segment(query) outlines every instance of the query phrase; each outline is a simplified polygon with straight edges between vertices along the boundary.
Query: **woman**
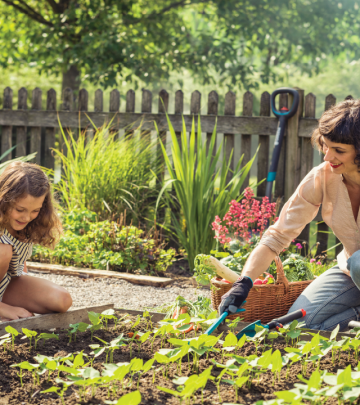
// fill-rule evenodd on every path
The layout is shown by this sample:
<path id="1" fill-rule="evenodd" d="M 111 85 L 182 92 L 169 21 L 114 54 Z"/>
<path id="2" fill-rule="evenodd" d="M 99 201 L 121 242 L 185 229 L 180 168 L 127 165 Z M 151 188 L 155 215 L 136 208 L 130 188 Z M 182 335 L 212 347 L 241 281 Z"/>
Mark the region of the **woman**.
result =
<path id="1" fill-rule="evenodd" d="M 314 219 L 321 205 L 321 211 L 324 222 L 330 227 L 343 245 L 343 251 L 337 256 L 338 264 L 313 281 L 296 300 L 289 312 L 302 308 L 306 310 L 307 314 L 304 320 L 309 329 L 332 330 L 340 323 L 340 330 L 345 330 L 350 320 L 360 320 L 360 218 L 359 214 L 360 200 L 360 100 L 347 100 L 336 105 L 324 113 L 319 121 L 319 126 L 312 135 L 312 144 L 324 153 L 324 162 L 311 170 L 285 205 L 277 222 L 268 229 L 246 263 L 241 276 L 234 284 L 231 290 L 223 296 L 219 309 L 221 315 L 225 310 L 234 313 L 243 304 L 256 278 L 267 269 L 275 257 L 295 239 L 307 224 Z"/>

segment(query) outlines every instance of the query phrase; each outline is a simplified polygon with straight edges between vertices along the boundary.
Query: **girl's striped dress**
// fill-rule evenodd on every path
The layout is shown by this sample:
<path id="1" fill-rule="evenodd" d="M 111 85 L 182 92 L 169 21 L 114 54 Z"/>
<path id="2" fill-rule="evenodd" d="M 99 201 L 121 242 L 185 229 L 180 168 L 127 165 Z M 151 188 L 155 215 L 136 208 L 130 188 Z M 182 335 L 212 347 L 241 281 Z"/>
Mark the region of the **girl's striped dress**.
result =
<path id="1" fill-rule="evenodd" d="M 10 282 L 12 277 L 17 277 L 22 275 L 24 267 L 25 261 L 31 257 L 32 251 L 32 243 L 28 243 L 20 241 L 14 237 L 5 229 L 0 237 L 0 243 L 2 244 L 11 245 L 13 249 L 13 255 L 7 272 L 4 277 L 0 282 L 0 301 L 1 301 L 6 288 Z"/>

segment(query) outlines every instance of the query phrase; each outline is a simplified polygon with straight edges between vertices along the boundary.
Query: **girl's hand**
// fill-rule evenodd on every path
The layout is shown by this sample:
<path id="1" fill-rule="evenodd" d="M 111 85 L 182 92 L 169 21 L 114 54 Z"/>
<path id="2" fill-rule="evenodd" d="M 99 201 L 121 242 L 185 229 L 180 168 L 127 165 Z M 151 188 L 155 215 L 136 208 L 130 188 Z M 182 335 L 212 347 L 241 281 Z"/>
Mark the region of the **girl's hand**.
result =
<path id="1" fill-rule="evenodd" d="M 7 321 L 16 320 L 21 318 L 25 318 L 34 316 L 34 314 L 30 312 L 25 309 L 24 308 L 11 306 L 4 303 L 0 302 L 0 320 L 3 321 Z"/>

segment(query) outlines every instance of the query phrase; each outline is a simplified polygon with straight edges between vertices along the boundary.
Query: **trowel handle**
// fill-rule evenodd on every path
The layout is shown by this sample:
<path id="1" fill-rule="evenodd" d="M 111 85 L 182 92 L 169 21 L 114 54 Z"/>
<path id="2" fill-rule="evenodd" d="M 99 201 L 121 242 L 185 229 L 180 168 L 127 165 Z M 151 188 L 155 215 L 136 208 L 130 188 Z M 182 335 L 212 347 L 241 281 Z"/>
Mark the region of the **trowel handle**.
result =
<path id="1" fill-rule="evenodd" d="M 229 313 L 225 311 L 219 318 L 217 318 L 216 322 L 209 327 L 204 333 L 204 334 L 209 335 L 224 321 L 229 314 Z M 245 309 L 244 308 L 240 308 L 235 312 L 237 313 L 245 311 Z"/>
<path id="2" fill-rule="evenodd" d="M 299 310 L 293 312 L 271 321 L 266 325 L 271 329 L 274 328 L 279 324 L 283 325 L 293 321 L 294 320 L 299 319 L 305 316 L 307 312 L 303 309 L 299 309 Z"/>

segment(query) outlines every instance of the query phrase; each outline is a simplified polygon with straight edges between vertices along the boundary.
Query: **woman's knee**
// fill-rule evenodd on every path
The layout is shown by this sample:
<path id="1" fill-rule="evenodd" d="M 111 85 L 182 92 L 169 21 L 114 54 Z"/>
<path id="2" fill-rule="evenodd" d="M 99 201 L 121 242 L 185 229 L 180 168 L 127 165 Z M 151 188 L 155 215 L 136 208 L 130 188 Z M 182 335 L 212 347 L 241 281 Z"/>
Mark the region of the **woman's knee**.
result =
<path id="1" fill-rule="evenodd" d="M 54 312 L 58 312 L 62 313 L 65 312 L 71 307 L 72 303 L 72 298 L 70 294 L 67 290 L 63 289 L 56 290 L 56 294 L 54 294 L 53 299 L 50 305 L 51 309 L 50 307 L 49 309 Z"/>
<path id="2" fill-rule="evenodd" d="M 347 267 L 350 271 L 350 275 L 353 281 L 357 286 L 359 289 L 360 287 L 360 250 L 358 250 L 348 259 L 347 263 Z"/>

